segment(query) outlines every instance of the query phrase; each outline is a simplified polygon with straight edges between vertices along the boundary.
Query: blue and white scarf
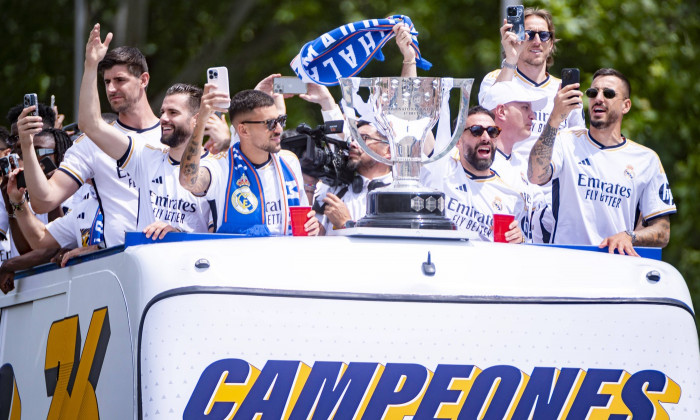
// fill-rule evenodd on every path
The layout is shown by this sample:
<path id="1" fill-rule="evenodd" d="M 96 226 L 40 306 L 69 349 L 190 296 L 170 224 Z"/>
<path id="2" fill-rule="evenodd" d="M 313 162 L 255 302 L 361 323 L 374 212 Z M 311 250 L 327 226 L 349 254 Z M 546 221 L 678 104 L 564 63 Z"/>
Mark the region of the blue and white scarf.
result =
<path id="1" fill-rule="evenodd" d="M 263 186 L 255 168 L 240 150 L 240 143 L 236 143 L 229 150 L 229 176 L 223 220 L 217 231 L 223 233 L 241 233 L 253 236 L 269 236 L 270 232 L 266 223 L 264 186 Z M 277 181 L 280 182 L 279 189 L 282 193 L 282 200 L 286 205 L 283 213 L 284 217 L 283 234 L 291 236 L 291 221 L 289 215 L 289 206 L 300 206 L 300 182 L 296 178 L 290 166 L 275 153 L 271 153 L 271 159 L 277 173 Z"/>
<path id="2" fill-rule="evenodd" d="M 392 29 L 398 22 L 403 22 L 409 26 L 412 38 L 412 46 L 416 52 L 416 66 L 427 71 L 433 65 L 421 57 L 417 39 L 418 33 L 408 16 L 400 15 L 394 15 L 384 19 L 375 19 L 360 21 L 344 25 L 324 34 L 320 37 L 305 44 L 291 63 L 291 67 L 304 82 L 331 86 L 338 85 L 339 78 L 356 76 L 373 58 L 383 61 L 384 57 L 380 49 L 395 35 Z"/>

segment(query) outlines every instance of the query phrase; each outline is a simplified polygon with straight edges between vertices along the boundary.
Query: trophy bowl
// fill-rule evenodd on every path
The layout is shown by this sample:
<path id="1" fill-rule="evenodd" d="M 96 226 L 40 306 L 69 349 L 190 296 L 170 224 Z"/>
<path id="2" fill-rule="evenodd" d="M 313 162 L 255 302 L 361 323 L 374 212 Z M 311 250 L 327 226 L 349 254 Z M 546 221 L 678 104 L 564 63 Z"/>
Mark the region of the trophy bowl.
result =
<path id="1" fill-rule="evenodd" d="M 473 79 L 417 77 L 404 78 L 399 77 L 357 78 L 340 78 L 343 100 L 343 107 L 351 136 L 359 144 L 363 151 L 379 162 L 392 166 L 393 183 L 390 187 L 370 192 L 367 199 L 367 215 L 357 222 L 357 227 L 369 227 L 455 230 L 456 226 L 445 216 L 444 193 L 423 186 L 419 179 L 422 166 L 442 158 L 455 146 L 464 129 Z M 362 120 L 372 123 L 389 141 L 391 160 L 381 156 L 368 147 L 360 135 L 357 123 Z M 460 89 L 460 102 L 455 131 L 450 133 L 450 118 L 449 103 L 450 91 L 455 87 Z M 359 88 L 369 88 L 369 100 L 365 101 L 358 94 Z M 434 146 L 426 157 L 424 151 L 427 139 Z M 439 120 L 438 137 L 433 139 L 432 129 Z"/>

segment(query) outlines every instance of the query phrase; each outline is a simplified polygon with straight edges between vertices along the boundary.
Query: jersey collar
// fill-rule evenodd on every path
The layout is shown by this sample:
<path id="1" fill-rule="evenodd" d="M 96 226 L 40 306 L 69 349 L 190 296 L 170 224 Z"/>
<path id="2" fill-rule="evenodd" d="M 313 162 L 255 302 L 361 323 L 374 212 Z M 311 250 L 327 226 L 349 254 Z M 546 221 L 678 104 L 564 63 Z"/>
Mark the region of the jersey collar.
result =
<path id="1" fill-rule="evenodd" d="M 118 119 L 117 118 L 117 123 L 122 127 L 127 130 L 132 131 L 137 133 L 141 133 L 152 130 L 159 127 L 160 125 L 160 121 L 159 121 L 154 125 L 150 127 L 142 129 L 138 129 L 128 126 L 124 124 Z"/>
<path id="2" fill-rule="evenodd" d="M 468 178 L 472 180 L 488 180 L 493 178 L 497 175 L 496 174 L 492 169 L 489 169 L 490 174 L 485 176 L 478 176 L 472 173 L 466 169 L 467 168 L 462 167 L 467 177 Z"/>
<path id="3" fill-rule="evenodd" d="M 529 78 L 523 73 L 519 70 L 521 69 L 516 69 L 517 74 L 527 82 L 531 84 L 531 85 L 535 87 L 539 87 L 544 85 L 549 82 L 550 78 L 550 74 L 546 71 L 546 76 L 544 80 L 540 83 L 538 83 L 534 81 Z"/>
<path id="4" fill-rule="evenodd" d="M 621 134 L 622 140 L 623 141 L 619 144 L 610 146 L 605 146 L 594 138 L 591 133 L 588 129 L 587 135 L 591 142 L 597 147 L 602 150 L 615 150 L 621 148 L 625 146 L 627 142 L 627 140 L 625 136 Z"/>

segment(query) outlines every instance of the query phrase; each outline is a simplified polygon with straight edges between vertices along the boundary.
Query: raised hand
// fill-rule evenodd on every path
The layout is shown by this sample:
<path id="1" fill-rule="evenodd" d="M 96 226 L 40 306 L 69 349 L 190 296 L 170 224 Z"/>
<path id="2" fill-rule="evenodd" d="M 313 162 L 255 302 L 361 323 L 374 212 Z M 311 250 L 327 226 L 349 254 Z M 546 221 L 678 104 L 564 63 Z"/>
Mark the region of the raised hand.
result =
<path id="1" fill-rule="evenodd" d="M 113 36 L 111 32 L 107 34 L 103 43 L 100 36 L 100 24 L 97 22 L 90 33 L 86 47 L 86 52 L 85 65 L 96 65 L 103 59 L 107 52 L 108 48 Z"/>

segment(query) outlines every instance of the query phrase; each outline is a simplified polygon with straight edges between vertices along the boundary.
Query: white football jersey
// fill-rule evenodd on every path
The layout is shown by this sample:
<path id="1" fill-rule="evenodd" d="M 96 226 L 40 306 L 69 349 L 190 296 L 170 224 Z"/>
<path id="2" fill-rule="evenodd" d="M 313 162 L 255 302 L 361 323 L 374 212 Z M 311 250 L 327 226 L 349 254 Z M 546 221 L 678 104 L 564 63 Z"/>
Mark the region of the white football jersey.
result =
<path id="1" fill-rule="evenodd" d="M 517 155 L 517 160 L 527 165 L 530 151 L 541 134 L 546 124 L 553 109 L 554 103 L 554 97 L 559 89 L 561 83 L 561 79 L 554 77 L 548 73 L 544 81 L 540 83 L 536 83 L 529 79 L 517 69 L 512 80 L 524 87 L 546 93 L 547 97 L 547 103 L 545 107 L 535 113 L 535 119 L 532 126 L 530 137 L 514 145 L 513 154 Z M 560 129 L 566 128 L 585 127 L 585 121 L 583 108 L 573 110 L 561 125 Z M 487 74 L 482 81 L 478 96 L 480 104 L 488 90 L 495 82 L 501 70 L 497 69 Z"/>
<path id="2" fill-rule="evenodd" d="M 283 183 L 279 179 L 273 163 L 271 159 L 256 170 L 261 183 L 265 198 L 264 206 L 266 223 L 271 235 L 286 235 L 288 230 L 288 206 L 281 190 Z M 229 151 L 227 150 L 212 157 L 201 161 L 201 165 L 209 170 L 211 174 L 211 184 L 206 194 L 206 199 L 212 202 L 212 211 L 214 223 L 218 232 L 223 220 L 223 216 L 226 209 L 226 201 L 230 183 L 235 189 L 234 181 L 229 180 Z M 290 167 L 296 179 L 301 180 L 302 176 L 300 164 L 297 157 L 291 151 L 281 150 L 278 154 Z M 307 195 L 302 193 L 299 198 L 301 206 L 309 206 Z"/>
<path id="3" fill-rule="evenodd" d="M 551 243 L 597 245 L 605 238 L 627 230 L 634 230 L 637 211 L 644 220 L 675 213 L 676 209 L 667 178 L 657 154 L 650 149 L 624 138 L 622 144 L 606 147 L 592 138 L 589 131 L 581 129 L 559 131 L 555 141 L 552 158 L 552 212 L 554 221 Z"/>
<path id="4" fill-rule="evenodd" d="M 519 192 L 523 199 L 526 207 L 526 211 L 519 220 L 520 222 L 520 227 L 527 242 L 532 242 L 533 226 L 533 214 L 537 214 L 546 206 L 545 197 L 542 188 L 529 182 L 527 178 L 527 166 L 517 166 L 517 162 L 514 161 L 513 154 L 509 156 L 497 149 L 491 169 L 499 175 L 502 180 L 518 192 Z"/>
<path id="5" fill-rule="evenodd" d="M 461 230 L 468 232 L 471 238 L 487 241 L 493 241 L 493 214 L 507 214 L 514 215 L 516 220 L 520 220 L 528 214 L 523 198 L 516 190 L 506 183 L 493 170 L 489 176 L 475 176 L 464 169 L 460 161 L 453 156 L 421 167 L 421 181 L 425 186 L 439 190 L 445 193 L 445 206 L 446 216 Z"/>
<path id="6" fill-rule="evenodd" d="M 347 190 L 341 199 L 348 209 L 350 216 L 353 221 L 357 221 L 367 214 L 367 199 L 369 182 L 374 181 L 361 176 L 363 183 L 362 190 L 358 193 L 353 192 L 352 185 L 347 185 Z M 314 195 L 314 199 L 320 207 L 326 204 L 322 201 L 329 192 L 336 195 L 346 186 L 341 186 L 331 187 L 323 183 L 319 183 Z M 317 212 L 316 216 L 320 224 L 324 226 L 327 235 L 332 235 L 335 228 L 325 215 Z M 391 171 L 383 176 L 375 178 L 374 180 L 388 184 L 393 183 L 393 177 Z"/>
<path id="7" fill-rule="evenodd" d="M 196 197 L 179 183 L 180 162 L 174 161 L 169 155 L 169 148 L 165 146 L 157 148 L 141 143 L 131 141 L 124 157 L 119 160 L 122 169 L 132 174 L 138 188 L 139 198 L 137 224 L 137 230 L 141 231 L 155 221 L 162 221 L 184 232 L 193 232 L 204 233 L 208 232 L 208 227 L 211 216 L 210 206 L 204 197 Z M 207 159 L 208 154 L 205 150 L 202 160 Z"/>
<path id="8" fill-rule="evenodd" d="M 108 247 L 123 244 L 126 231 L 134 231 L 136 227 L 138 204 L 136 184 L 133 178 L 124 170 L 117 165 L 117 161 L 107 155 L 84 134 L 76 140 L 66 153 L 59 169 L 75 180 L 78 186 L 82 186 L 86 180 L 92 178 L 97 196 L 104 214 L 104 234 L 105 242 Z M 155 147 L 160 147 L 161 130 L 160 123 L 143 130 L 135 130 L 123 125 L 116 121 L 112 125 L 129 136 L 136 142 L 149 144 Z"/>
<path id="9" fill-rule="evenodd" d="M 89 184 L 84 184 L 89 187 L 89 196 L 74 207 L 64 216 L 53 221 L 46 225 L 49 232 L 62 248 L 68 247 L 71 248 L 84 247 L 96 244 L 102 241 L 103 237 L 103 219 L 101 216 L 100 207 L 95 192 Z"/>

